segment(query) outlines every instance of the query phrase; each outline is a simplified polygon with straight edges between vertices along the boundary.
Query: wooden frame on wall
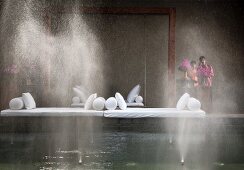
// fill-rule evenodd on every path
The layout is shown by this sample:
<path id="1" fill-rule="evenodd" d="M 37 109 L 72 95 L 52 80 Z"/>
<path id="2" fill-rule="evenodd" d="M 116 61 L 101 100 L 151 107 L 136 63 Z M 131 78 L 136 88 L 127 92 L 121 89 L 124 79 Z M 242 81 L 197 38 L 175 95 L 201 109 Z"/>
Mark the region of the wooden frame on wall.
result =
<path id="1" fill-rule="evenodd" d="M 129 7 L 125 8 L 111 7 L 80 7 L 79 10 L 81 13 L 88 14 L 106 14 L 121 15 L 125 14 L 130 15 L 168 15 L 169 17 L 169 22 L 168 43 L 168 94 L 169 104 L 168 104 L 171 108 L 175 103 L 176 90 L 175 71 L 175 37 L 176 15 L 176 9 L 174 8 L 153 7 Z M 50 12 L 55 11 L 61 13 L 70 12 L 68 11 L 73 9 L 72 8 L 62 7 L 63 8 L 57 7 L 53 7 L 48 10 L 46 10 L 45 22 L 46 22 L 47 29 L 51 31 L 51 17 Z M 47 89 L 51 88 L 50 87 L 50 74 L 47 69 L 45 76 L 44 82 Z M 48 60 L 47 63 L 48 65 Z"/>

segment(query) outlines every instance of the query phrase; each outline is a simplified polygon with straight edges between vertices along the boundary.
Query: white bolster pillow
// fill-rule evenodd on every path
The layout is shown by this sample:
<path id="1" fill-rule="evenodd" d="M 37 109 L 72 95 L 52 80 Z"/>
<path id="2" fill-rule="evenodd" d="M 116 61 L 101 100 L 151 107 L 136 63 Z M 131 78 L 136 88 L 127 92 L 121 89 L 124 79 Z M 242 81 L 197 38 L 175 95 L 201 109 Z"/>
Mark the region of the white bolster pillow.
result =
<path id="1" fill-rule="evenodd" d="M 22 93 L 22 98 L 26 109 L 32 109 L 36 108 L 36 104 L 34 99 L 30 93 Z"/>
<path id="2" fill-rule="evenodd" d="M 24 108 L 24 103 L 22 97 L 17 97 L 19 98 L 14 98 L 10 100 L 9 104 L 9 108 L 12 110 L 19 110 Z"/>
<path id="3" fill-rule="evenodd" d="M 72 98 L 72 102 L 73 104 L 77 104 L 81 102 L 80 98 L 77 96 Z"/>
<path id="4" fill-rule="evenodd" d="M 188 109 L 191 111 L 197 111 L 201 109 L 201 105 L 200 101 L 196 100 L 198 99 L 193 98 L 189 98 L 187 105 Z"/>
<path id="5" fill-rule="evenodd" d="M 125 110 L 127 107 L 127 105 L 123 97 L 120 93 L 117 92 L 115 95 L 115 97 L 117 101 L 117 103 L 119 107 L 121 110 Z"/>
<path id="6" fill-rule="evenodd" d="M 187 106 L 190 96 L 188 93 L 186 93 L 182 95 L 178 101 L 176 106 L 177 110 L 181 110 L 185 109 L 186 105 Z"/>
<path id="7" fill-rule="evenodd" d="M 103 97 L 100 97 L 96 98 L 93 102 L 93 109 L 98 110 L 96 111 L 100 111 L 104 109 L 105 105 L 105 99 Z"/>
<path id="8" fill-rule="evenodd" d="M 91 94 L 86 101 L 84 107 L 85 110 L 92 110 L 93 108 L 92 104 L 93 106 L 93 102 L 97 97 L 97 93 L 93 93 L 95 94 Z"/>
<path id="9" fill-rule="evenodd" d="M 115 110 L 117 107 L 117 99 L 116 101 L 115 97 L 111 97 L 107 99 L 105 103 L 105 105 L 106 109 L 111 110 Z"/>
<path id="10" fill-rule="evenodd" d="M 137 96 L 135 100 L 137 104 L 138 103 L 143 103 L 143 97 L 141 96 Z"/>

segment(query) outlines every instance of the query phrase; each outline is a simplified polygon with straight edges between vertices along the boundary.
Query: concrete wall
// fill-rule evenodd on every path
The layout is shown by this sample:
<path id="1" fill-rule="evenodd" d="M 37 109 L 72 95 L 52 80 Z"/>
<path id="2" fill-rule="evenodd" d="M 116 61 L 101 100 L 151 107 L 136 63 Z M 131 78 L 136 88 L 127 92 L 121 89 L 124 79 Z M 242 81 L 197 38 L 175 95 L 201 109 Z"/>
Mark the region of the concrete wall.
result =
<path id="1" fill-rule="evenodd" d="M 127 97 L 128 93 L 136 84 L 140 84 L 142 88 L 140 94 L 144 97 L 146 104 L 151 107 L 161 107 L 166 105 L 168 103 L 164 100 L 167 95 L 165 88 L 167 85 L 167 56 L 168 47 L 167 49 L 168 29 L 168 18 L 164 16 L 121 15 L 123 16 L 103 16 L 98 20 L 95 16 L 96 26 L 95 26 L 90 23 L 89 27 L 93 28 L 94 34 L 98 35 L 101 44 L 102 44 L 104 52 L 100 57 L 103 59 L 106 66 L 103 73 L 106 81 L 107 87 L 107 92 L 101 91 L 99 93 L 107 97 L 112 96 L 118 91 L 125 97 Z M 91 16 L 86 19 L 92 21 Z M 100 88 L 96 89 L 100 90 Z"/>
<path id="2" fill-rule="evenodd" d="M 212 64 L 215 70 L 215 75 L 213 87 L 214 109 L 217 112 L 242 112 L 244 109 L 242 102 L 244 95 L 244 90 L 243 86 L 244 80 L 243 56 L 244 32 L 244 9 L 241 2 L 235 1 L 228 1 L 224 3 L 217 1 L 201 1 L 197 2 L 189 1 L 163 1 L 155 0 L 131 1 L 84 1 L 82 5 L 89 6 L 102 6 L 125 7 L 141 6 L 144 7 L 175 7 L 177 16 L 176 23 L 176 66 L 185 57 L 196 60 L 202 55 L 206 56 L 209 63 Z M 122 16 L 90 17 L 86 18 L 89 28 L 97 37 L 102 48 L 102 52 L 99 56 L 103 61 L 103 65 L 106 65 L 99 74 L 99 70 L 91 76 L 90 83 L 95 84 L 91 91 L 97 91 L 99 95 L 107 97 L 112 96 L 117 90 L 125 96 L 134 85 L 140 83 L 142 87 L 141 95 L 146 98 L 147 105 L 153 107 L 161 107 L 166 105 L 167 83 L 167 42 L 168 18 L 164 16 L 130 16 L 124 15 Z M 52 102 L 50 98 L 50 105 L 68 105 L 71 95 L 71 88 L 73 85 L 81 82 L 73 80 L 66 88 L 67 94 L 64 99 L 60 99 L 58 92 L 54 100 L 58 99 L 66 101 Z M 183 75 L 176 68 L 177 78 L 179 78 Z M 105 81 L 104 85 L 98 85 L 101 79 Z M 7 97 L 1 94 L 1 100 Z M 63 2 L 57 1 L 56 5 Z"/>

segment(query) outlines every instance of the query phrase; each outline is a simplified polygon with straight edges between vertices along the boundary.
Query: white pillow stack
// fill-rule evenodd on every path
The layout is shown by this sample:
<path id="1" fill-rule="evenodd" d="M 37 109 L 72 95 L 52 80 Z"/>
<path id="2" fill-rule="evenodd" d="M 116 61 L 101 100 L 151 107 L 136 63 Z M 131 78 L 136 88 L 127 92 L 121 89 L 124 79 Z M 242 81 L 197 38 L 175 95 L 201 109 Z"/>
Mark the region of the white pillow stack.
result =
<path id="1" fill-rule="evenodd" d="M 9 108 L 12 110 L 18 110 L 26 108 L 27 109 L 32 109 L 36 108 L 36 104 L 34 99 L 30 93 L 22 93 L 22 97 L 14 98 L 10 100 L 9 104 Z"/>
<path id="2" fill-rule="evenodd" d="M 191 111 L 199 111 L 201 109 L 201 105 L 200 101 L 192 97 L 189 97 L 191 96 L 187 93 L 186 93 L 182 95 L 178 101 L 176 107 L 177 110 L 183 110 L 187 108 L 188 109 Z"/>
<path id="3" fill-rule="evenodd" d="M 75 85 L 77 86 L 73 87 L 74 98 L 73 96 L 72 101 L 71 107 L 80 107 L 84 106 L 85 101 L 86 103 L 87 97 L 88 96 L 86 92 L 87 90 L 81 86 Z"/>
<path id="4" fill-rule="evenodd" d="M 141 87 L 139 84 L 135 86 L 129 93 L 127 97 L 127 101 L 128 103 L 132 103 L 135 102 L 136 97 L 139 96 L 140 91 Z"/>
<path id="5" fill-rule="evenodd" d="M 89 107 L 90 108 L 88 109 L 93 109 L 99 111 L 106 109 L 109 110 L 115 110 L 118 106 L 121 110 L 125 110 L 127 107 L 127 105 L 123 97 L 120 93 L 117 92 L 115 95 L 115 97 L 109 97 L 106 101 L 103 97 L 99 97 L 93 100 L 92 107 Z M 91 97 L 87 98 L 90 100 L 89 98 Z M 87 107 L 85 107 L 85 108 L 89 108 Z M 87 99 L 87 101 L 86 104 L 88 101 Z"/>
<path id="6" fill-rule="evenodd" d="M 141 87 L 139 84 L 135 86 L 129 93 L 127 97 L 127 106 L 130 107 L 142 107 L 144 106 L 143 101 L 143 97 L 139 95 L 141 88 Z"/>

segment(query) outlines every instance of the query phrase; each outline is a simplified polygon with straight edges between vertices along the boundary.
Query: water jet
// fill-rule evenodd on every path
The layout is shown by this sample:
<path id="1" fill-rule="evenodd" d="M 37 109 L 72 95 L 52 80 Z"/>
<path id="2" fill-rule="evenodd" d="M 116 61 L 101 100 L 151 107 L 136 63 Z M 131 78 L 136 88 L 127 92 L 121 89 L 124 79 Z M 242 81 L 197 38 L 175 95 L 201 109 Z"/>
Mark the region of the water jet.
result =
<path id="1" fill-rule="evenodd" d="M 181 162 L 182 167 L 183 166 L 185 162 L 183 157 L 182 157 L 180 162 Z"/>

